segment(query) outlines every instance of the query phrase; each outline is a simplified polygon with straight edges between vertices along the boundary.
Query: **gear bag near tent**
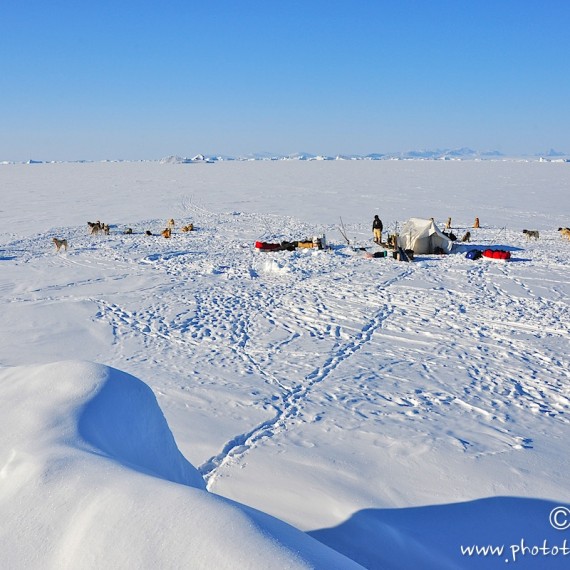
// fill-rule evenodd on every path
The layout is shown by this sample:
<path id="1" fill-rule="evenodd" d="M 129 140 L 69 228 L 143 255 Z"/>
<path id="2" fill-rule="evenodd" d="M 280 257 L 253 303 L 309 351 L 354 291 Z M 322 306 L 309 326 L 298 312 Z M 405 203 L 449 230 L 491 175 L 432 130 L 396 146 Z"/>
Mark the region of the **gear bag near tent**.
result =
<path id="1" fill-rule="evenodd" d="M 452 249 L 453 243 L 450 239 L 439 230 L 432 219 L 410 218 L 404 225 L 398 237 L 398 245 L 405 250 L 413 250 L 415 254 L 450 253 Z"/>

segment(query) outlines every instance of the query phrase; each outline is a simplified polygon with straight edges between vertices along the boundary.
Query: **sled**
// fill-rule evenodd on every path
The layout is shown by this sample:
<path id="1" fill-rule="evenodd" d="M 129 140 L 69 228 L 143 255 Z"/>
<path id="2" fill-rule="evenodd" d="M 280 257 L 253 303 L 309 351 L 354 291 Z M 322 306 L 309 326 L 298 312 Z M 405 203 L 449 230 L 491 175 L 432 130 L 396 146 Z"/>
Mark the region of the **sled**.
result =
<path id="1" fill-rule="evenodd" d="M 325 238 L 324 237 L 315 237 L 311 239 L 313 240 L 306 239 L 295 242 L 298 248 L 302 248 L 308 249 L 312 248 L 317 249 L 324 249 Z"/>
<path id="2" fill-rule="evenodd" d="M 255 248 L 260 251 L 282 251 L 284 250 L 288 251 L 292 251 L 296 248 L 297 244 L 296 242 L 290 242 L 284 241 L 280 243 L 271 243 L 260 241 L 255 241 Z"/>
<path id="3" fill-rule="evenodd" d="M 508 261 L 511 257 L 510 252 L 505 250 L 497 250 L 487 249 L 482 252 L 483 257 L 490 259 L 504 261 Z"/>
<path id="4" fill-rule="evenodd" d="M 282 248 L 281 244 L 277 243 L 271 243 L 259 241 L 255 241 L 255 248 L 260 251 L 278 251 L 282 250 Z"/>

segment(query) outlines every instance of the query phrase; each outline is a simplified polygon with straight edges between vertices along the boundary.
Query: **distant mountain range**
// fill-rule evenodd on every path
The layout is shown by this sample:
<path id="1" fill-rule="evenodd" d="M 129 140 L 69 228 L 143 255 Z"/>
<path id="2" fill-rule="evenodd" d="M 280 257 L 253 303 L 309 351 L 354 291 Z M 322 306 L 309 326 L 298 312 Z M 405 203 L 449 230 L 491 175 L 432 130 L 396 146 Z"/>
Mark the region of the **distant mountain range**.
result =
<path id="1" fill-rule="evenodd" d="M 305 152 L 299 152 L 286 155 L 275 153 L 264 152 L 233 156 L 223 155 L 210 155 L 198 154 L 191 158 L 174 155 L 163 158 L 158 161 L 162 164 L 177 164 L 212 163 L 226 161 L 326 161 L 350 160 L 357 161 L 366 160 L 370 161 L 387 160 L 445 160 L 449 161 L 472 160 L 526 160 L 552 162 L 570 162 L 570 154 L 565 153 L 551 149 L 544 153 L 516 156 L 504 154 L 497 150 L 479 151 L 464 147 L 457 149 L 414 150 L 404 152 L 337 155 L 317 155 Z M 52 161 L 28 160 L 25 164 L 40 164 L 44 162 L 96 162 L 88 160 L 64 161 Z M 109 160 L 104 162 L 137 162 L 135 161 Z M 9 161 L 0 162 L 0 164 L 9 164 Z"/>
<path id="2" fill-rule="evenodd" d="M 352 154 L 344 155 L 317 155 L 305 152 L 299 152 L 286 155 L 275 153 L 262 152 L 236 156 L 220 156 L 212 155 L 208 156 L 200 154 L 192 158 L 185 158 L 173 156 L 164 158 L 159 162 L 166 164 L 179 163 L 213 162 L 228 161 L 277 161 L 281 160 L 314 161 L 353 160 L 491 160 L 525 159 L 530 160 L 560 161 L 570 162 L 570 155 L 552 149 L 545 153 L 529 156 L 520 156 L 516 157 L 506 155 L 497 150 L 493 150 L 481 152 L 464 147 L 457 149 L 415 150 L 405 152 L 389 153 Z"/>

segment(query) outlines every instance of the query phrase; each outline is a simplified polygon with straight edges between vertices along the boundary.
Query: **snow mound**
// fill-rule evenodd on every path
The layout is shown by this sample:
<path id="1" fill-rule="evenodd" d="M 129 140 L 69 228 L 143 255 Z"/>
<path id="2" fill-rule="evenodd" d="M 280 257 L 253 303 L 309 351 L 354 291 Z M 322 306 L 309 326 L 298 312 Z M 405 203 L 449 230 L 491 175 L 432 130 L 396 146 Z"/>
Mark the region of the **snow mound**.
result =
<path id="1" fill-rule="evenodd" d="M 138 470 L 149 473 L 170 481 L 204 489 L 205 483 L 199 473 L 181 454 L 151 389 L 141 381 L 123 372 L 102 365 L 84 365 L 87 369 L 82 381 L 95 379 L 97 394 L 89 400 L 82 410 L 78 420 L 79 435 L 96 449 L 119 462 Z"/>
<path id="2" fill-rule="evenodd" d="M 424 570 L 457 570 L 463 568 L 498 568 L 512 562 L 519 568 L 568 568 L 564 545 L 568 543 L 563 534 L 549 522 L 551 513 L 568 513 L 559 503 L 542 499 L 499 496 L 458 503 L 433 505 L 400 509 L 366 509 L 356 512 L 346 521 L 336 527 L 310 532 L 312 536 L 342 552 L 370 570 L 420 568 Z M 525 521 L 524 534 L 520 528 L 520 521 Z M 489 547 L 485 552 L 487 546 L 494 546 L 494 555 Z"/>
<path id="3" fill-rule="evenodd" d="M 260 269 L 263 273 L 268 274 L 282 275 L 286 275 L 290 273 L 290 268 L 285 264 L 272 259 L 268 260 L 265 260 Z"/>
<path id="4" fill-rule="evenodd" d="M 142 381 L 113 368 L 88 362 L 71 361 L 44 365 L 0 369 L 0 428 L 3 436 L 0 442 L 0 501 L 4 524 L 0 524 L 0 568 L 162 568 L 173 567 L 212 568 L 306 568 L 310 567 L 349 568 L 352 562 L 301 532 L 270 516 L 208 493 L 198 472 L 181 454 L 153 393 Z"/>

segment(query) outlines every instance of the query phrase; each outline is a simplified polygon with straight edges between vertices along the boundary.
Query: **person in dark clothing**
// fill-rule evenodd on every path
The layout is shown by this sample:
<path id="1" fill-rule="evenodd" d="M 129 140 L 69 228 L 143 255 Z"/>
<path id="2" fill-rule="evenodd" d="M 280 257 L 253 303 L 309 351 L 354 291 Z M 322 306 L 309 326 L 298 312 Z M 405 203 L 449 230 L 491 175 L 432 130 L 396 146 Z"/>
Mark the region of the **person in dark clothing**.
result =
<path id="1" fill-rule="evenodd" d="M 373 229 L 374 241 L 375 243 L 380 244 L 382 241 L 382 235 L 383 225 L 378 215 L 375 215 L 374 217 L 372 229 Z"/>

